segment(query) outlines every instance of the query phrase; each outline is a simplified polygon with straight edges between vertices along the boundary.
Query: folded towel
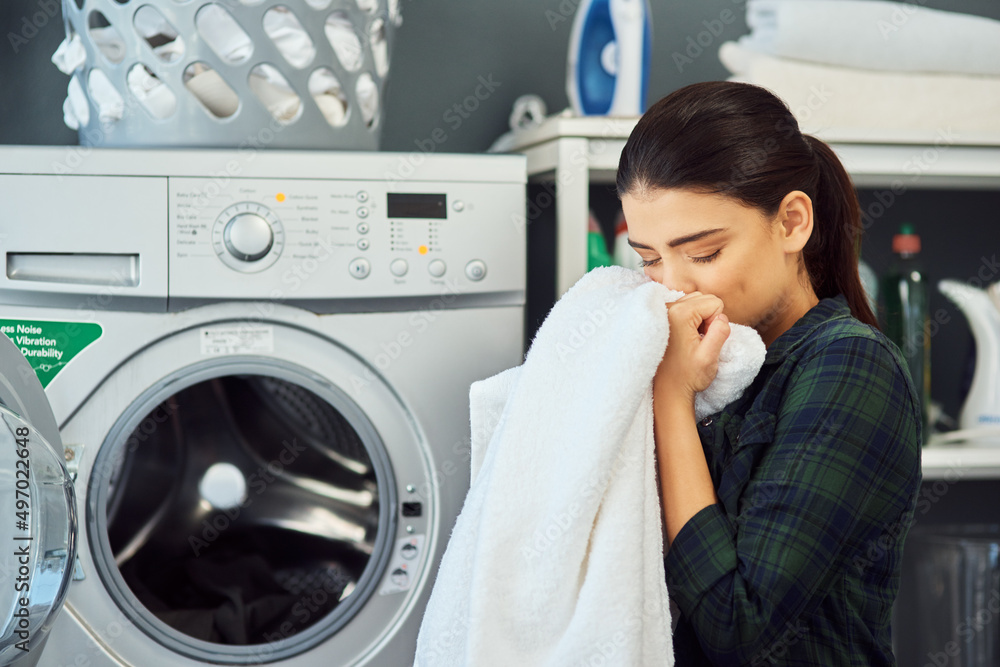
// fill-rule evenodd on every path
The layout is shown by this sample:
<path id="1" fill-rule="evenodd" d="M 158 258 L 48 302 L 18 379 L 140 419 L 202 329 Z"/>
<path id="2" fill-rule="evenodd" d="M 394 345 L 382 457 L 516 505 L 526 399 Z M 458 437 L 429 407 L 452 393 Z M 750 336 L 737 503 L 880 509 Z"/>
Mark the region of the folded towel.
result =
<path id="1" fill-rule="evenodd" d="M 937 145 L 970 144 L 1000 144 L 1000 77 L 865 71 L 848 68 L 827 66 L 765 55 L 733 42 L 726 42 L 720 48 L 719 57 L 724 66 L 735 75 L 732 79 L 753 83 L 767 88 L 784 100 L 796 117 L 803 131 L 816 134 L 829 141 L 890 141 L 924 143 Z"/>
<path id="2" fill-rule="evenodd" d="M 974 74 L 1000 74 L 1000 22 L 984 17 L 925 8 L 909 3 L 868 0 L 748 0 L 746 21 L 752 32 L 739 40 L 743 46 L 768 54 L 854 68 L 926 72 L 948 72 Z"/>
<path id="3" fill-rule="evenodd" d="M 556 303 L 538 332 L 523 364 L 472 385 L 470 392 L 473 482 L 446 549 L 418 636 L 416 666 L 673 665 L 671 623 L 662 558 L 661 516 L 655 470 L 651 383 L 669 337 L 665 305 L 682 296 L 630 269 L 603 266 L 588 273 Z M 734 324 L 722 349 L 717 378 L 695 401 L 698 418 L 716 412 L 740 395 L 762 365 L 766 349 L 754 329 Z"/>

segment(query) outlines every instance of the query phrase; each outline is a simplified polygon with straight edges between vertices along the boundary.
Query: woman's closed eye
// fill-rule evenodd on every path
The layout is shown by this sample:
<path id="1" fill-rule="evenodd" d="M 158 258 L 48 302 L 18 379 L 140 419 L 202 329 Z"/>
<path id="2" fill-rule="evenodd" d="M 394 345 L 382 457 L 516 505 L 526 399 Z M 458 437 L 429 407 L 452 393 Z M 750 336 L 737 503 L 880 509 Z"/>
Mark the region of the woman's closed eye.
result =
<path id="1" fill-rule="evenodd" d="M 709 255 L 703 256 L 691 256 L 692 261 L 699 262 L 699 263 L 706 262 L 710 262 L 717 258 L 721 251 L 721 249 L 719 249 Z"/>
<path id="2" fill-rule="evenodd" d="M 710 262 L 717 258 L 721 251 L 721 249 L 705 256 L 691 256 L 690 259 L 695 262 L 702 263 Z M 656 258 L 649 260 L 641 259 L 641 266 L 645 268 L 654 265 L 660 261 L 660 258 Z"/>

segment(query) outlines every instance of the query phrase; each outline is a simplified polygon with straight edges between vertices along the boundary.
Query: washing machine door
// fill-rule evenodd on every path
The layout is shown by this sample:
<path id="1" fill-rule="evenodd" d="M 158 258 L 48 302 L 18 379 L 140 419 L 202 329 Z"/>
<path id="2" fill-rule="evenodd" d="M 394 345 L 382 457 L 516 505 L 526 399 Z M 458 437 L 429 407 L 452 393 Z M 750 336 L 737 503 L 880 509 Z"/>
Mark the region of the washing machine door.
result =
<path id="1" fill-rule="evenodd" d="M 43 389 L 33 370 L 7 335 L 0 336 L 0 507 L 0 665 L 30 666 L 36 664 L 51 626 L 66 595 L 76 553 L 76 508 L 72 482 L 63 460 L 63 449 L 57 425 Z"/>

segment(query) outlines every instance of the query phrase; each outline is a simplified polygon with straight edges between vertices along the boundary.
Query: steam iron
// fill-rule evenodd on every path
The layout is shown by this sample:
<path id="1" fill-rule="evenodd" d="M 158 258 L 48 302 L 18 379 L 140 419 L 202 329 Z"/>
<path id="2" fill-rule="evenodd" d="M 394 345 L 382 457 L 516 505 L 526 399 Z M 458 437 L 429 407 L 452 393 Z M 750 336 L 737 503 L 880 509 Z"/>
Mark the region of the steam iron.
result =
<path id="1" fill-rule="evenodd" d="M 572 109 L 577 115 L 638 116 L 644 112 L 651 57 L 651 21 L 648 0 L 581 0 L 573 24 L 568 57 L 567 91 Z"/>

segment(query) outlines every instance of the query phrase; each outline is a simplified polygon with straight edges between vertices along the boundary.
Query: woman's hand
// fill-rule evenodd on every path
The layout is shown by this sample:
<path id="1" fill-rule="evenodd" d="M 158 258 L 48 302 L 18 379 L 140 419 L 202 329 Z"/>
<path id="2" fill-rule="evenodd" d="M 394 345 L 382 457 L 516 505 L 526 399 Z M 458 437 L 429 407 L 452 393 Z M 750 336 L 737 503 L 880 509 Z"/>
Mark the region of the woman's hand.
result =
<path id="1" fill-rule="evenodd" d="M 668 397 L 693 403 L 695 393 L 704 390 L 716 376 L 720 351 L 730 332 L 728 319 L 723 313 L 723 301 L 715 296 L 694 291 L 667 305 L 669 326 L 669 338 L 665 353 L 658 367 L 654 380 L 654 397 Z"/>

